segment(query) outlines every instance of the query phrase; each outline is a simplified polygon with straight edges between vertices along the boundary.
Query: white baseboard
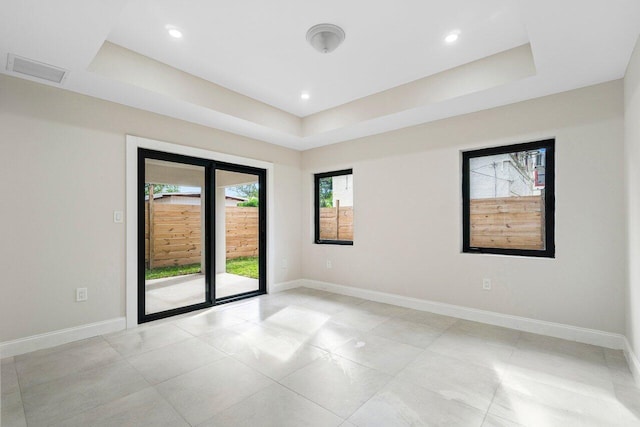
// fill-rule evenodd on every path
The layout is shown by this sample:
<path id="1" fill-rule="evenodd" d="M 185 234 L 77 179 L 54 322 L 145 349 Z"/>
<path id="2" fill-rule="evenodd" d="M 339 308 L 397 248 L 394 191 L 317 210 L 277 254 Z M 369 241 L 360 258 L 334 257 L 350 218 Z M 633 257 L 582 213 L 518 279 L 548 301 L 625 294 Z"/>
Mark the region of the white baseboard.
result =
<path id="1" fill-rule="evenodd" d="M 459 318 L 539 334 L 615 349 L 623 349 L 634 378 L 640 385 L 640 362 L 623 335 L 557 323 L 510 315 L 421 299 L 307 279 L 301 279 L 272 285 L 268 292 L 275 293 L 299 287 L 306 287 L 365 299 Z M 30 352 L 125 329 L 127 320 L 123 317 L 32 336 L 7 342 L 0 343 L 0 358 L 9 357 Z"/>
<path id="2" fill-rule="evenodd" d="M 280 292 L 291 289 L 292 289 L 304 286 L 303 285 L 302 279 L 298 279 L 292 281 L 284 282 L 272 285 L 269 288 L 269 293 L 275 293 Z"/>
<path id="3" fill-rule="evenodd" d="M 10 341 L 0 343 L 0 358 L 10 357 L 34 351 L 53 347 L 71 342 L 96 336 L 122 330 L 126 328 L 126 321 L 125 316 L 108 320 L 50 332 Z"/>
<path id="4" fill-rule="evenodd" d="M 75 341 L 122 330 L 126 329 L 127 326 L 125 317 L 113 319 L 60 330 L 36 335 L 5 342 L 0 342 L 0 358 L 10 357 L 26 353 L 69 343 Z M 274 293 L 302 286 L 300 279 L 287 282 L 283 282 L 270 286 L 269 292 Z"/>
<path id="5" fill-rule="evenodd" d="M 623 335 L 569 325 L 533 319 L 455 305 L 403 296 L 387 293 L 306 279 L 299 280 L 301 286 L 370 300 L 459 318 L 518 330 L 600 346 L 613 349 L 624 349 L 626 339 Z"/>
<path id="6" fill-rule="evenodd" d="M 637 385 L 640 387 L 640 361 L 635 353 L 632 348 L 627 338 L 625 336 L 624 341 L 625 345 L 624 350 L 625 357 L 627 361 L 629 368 L 631 371 Z"/>

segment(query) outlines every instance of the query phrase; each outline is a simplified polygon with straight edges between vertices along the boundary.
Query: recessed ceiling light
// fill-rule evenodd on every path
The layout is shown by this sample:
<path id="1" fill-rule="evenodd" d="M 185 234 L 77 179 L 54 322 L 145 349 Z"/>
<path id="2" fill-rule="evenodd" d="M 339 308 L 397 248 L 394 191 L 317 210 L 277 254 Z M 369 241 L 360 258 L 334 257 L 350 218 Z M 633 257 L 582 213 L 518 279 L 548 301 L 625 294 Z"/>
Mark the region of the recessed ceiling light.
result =
<path id="1" fill-rule="evenodd" d="M 457 31 L 456 31 L 448 34 L 445 38 L 445 42 L 450 44 L 453 43 L 458 40 L 459 36 L 459 32 Z"/>
<path id="2" fill-rule="evenodd" d="M 302 92 L 300 96 L 300 97 L 302 100 L 306 100 L 310 99 L 310 94 L 307 92 Z"/>
<path id="3" fill-rule="evenodd" d="M 174 38 L 182 38 L 183 34 L 182 33 L 179 29 L 172 25 L 168 25 L 165 27 L 169 34 L 171 36 Z"/>

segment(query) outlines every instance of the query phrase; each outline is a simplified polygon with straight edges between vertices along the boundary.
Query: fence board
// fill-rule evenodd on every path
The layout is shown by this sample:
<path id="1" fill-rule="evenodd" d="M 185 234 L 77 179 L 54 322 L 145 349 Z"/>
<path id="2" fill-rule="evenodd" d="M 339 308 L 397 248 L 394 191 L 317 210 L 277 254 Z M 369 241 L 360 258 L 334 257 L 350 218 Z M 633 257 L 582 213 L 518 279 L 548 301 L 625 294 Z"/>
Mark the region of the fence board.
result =
<path id="1" fill-rule="evenodd" d="M 179 245 L 154 245 L 154 253 L 173 253 L 185 251 L 197 251 L 199 254 L 201 249 L 201 244 L 183 244 Z"/>
<path id="2" fill-rule="evenodd" d="M 161 251 L 155 254 L 155 260 L 181 259 L 186 258 L 192 258 L 197 257 L 195 258 L 201 259 L 200 254 L 200 250 L 194 250 L 167 252 Z"/>
<path id="3" fill-rule="evenodd" d="M 188 244 L 193 243 L 200 244 L 200 241 L 194 242 L 194 238 L 183 238 L 180 237 L 176 238 L 158 238 L 154 240 L 154 244 L 157 248 L 165 246 L 176 245 Z"/>
<path id="4" fill-rule="evenodd" d="M 541 196 L 527 196 L 525 197 L 518 197 L 483 199 L 471 199 L 470 204 L 470 243 L 471 247 L 532 249 L 539 250 L 544 249 L 543 232 L 543 201 Z"/>
<path id="5" fill-rule="evenodd" d="M 182 224 L 186 223 L 193 224 L 200 224 L 201 220 L 200 216 L 183 216 L 167 217 L 161 216 L 153 223 L 158 224 Z"/>
<path id="6" fill-rule="evenodd" d="M 201 236 L 200 232 L 195 233 L 189 232 L 191 233 L 164 233 L 154 236 L 154 241 L 158 239 L 171 239 L 180 238 L 189 239 L 193 241 L 202 239 L 201 238 Z"/>
<path id="7" fill-rule="evenodd" d="M 353 240 L 353 207 L 339 207 L 339 230 L 338 227 L 338 215 L 337 208 L 332 207 L 330 208 L 320 208 L 320 238 L 326 240 Z"/>
<path id="8" fill-rule="evenodd" d="M 182 265 L 199 264 L 201 261 L 201 256 L 190 258 L 178 258 L 162 260 L 158 260 L 154 262 L 154 267 L 180 266 Z"/>
<path id="9" fill-rule="evenodd" d="M 167 204 L 157 203 L 153 206 L 156 212 L 165 212 L 169 213 L 174 212 L 172 213 L 179 212 L 195 212 L 199 214 L 200 210 L 200 205 L 175 204 Z"/>

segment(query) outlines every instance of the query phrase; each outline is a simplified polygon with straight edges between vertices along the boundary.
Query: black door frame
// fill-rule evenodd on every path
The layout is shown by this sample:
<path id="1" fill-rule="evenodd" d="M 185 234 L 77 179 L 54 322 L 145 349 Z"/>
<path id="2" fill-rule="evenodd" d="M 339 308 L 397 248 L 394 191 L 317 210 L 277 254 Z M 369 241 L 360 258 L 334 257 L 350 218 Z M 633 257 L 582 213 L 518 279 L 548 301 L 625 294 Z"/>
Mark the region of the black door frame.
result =
<path id="1" fill-rule="evenodd" d="M 222 162 L 190 156 L 147 149 L 138 147 L 138 180 L 137 184 L 138 224 L 138 324 L 177 315 L 266 293 L 267 266 L 266 239 L 266 170 L 258 168 Z M 204 203 L 205 231 L 204 247 L 206 256 L 205 269 L 205 302 L 150 314 L 145 314 L 146 300 L 145 277 L 145 208 L 145 196 L 144 192 L 145 178 L 145 159 L 152 159 L 201 166 L 205 169 Z M 258 290 L 216 299 L 215 294 L 215 243 L 216 239 L 215 226 L 215 193 L 216 185 L 215 170 L 223 170 L 241 173 L 254 174 L 258 176 L 259 188 L 259 284 Z"/>
<path id="2" fill-rule="evenodd" d="M 266 294 L 267 268 L 267 207 L 266 170 L 259 168 L 223 162 L 215 162 L 215 171 L 219 170 L 240 173 L 249 174 L 258 176 L 259 204 L 258 203 L 259 221 L 259 238 L 258 247 L 259 259 L 258 290 L 251 291 L 222 298 L 216 298 L 215 304 L 223 304 L 259 295 Z"/>

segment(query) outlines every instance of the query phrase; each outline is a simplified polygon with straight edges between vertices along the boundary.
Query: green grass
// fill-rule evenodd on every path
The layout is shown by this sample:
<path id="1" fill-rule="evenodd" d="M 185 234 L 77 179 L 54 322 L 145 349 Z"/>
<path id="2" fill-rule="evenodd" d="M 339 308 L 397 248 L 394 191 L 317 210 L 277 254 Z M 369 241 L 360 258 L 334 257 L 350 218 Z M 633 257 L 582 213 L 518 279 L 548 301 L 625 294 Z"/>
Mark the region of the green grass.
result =
<path id="1" fill-rule="evenodd" d="M 231 259 L 227 260 L 226 265 L 226 269 L 227 273 L 248 277 L 256 279 L 258 278 L 259 271 L 258 266 L 258 257 L 240 257 L 242 258 Z"/>
<path id="2" fill-rule="evenodd" d="M 201 269 L 201 265 L 199 264 L 193 264 L 181 266 L 172 266 L 155 268 L 150 270 L 145 270 L 145 279 L 149 280 L 191 274 L 200 273 Z"/>
<path id="3" fill-rule="evenodd" d="M 243 257 L 239 258 L 226 260 L 226 269 L 227 273 L 258 279 L 258 257 Z M 184 275 L 200 273 L 201 271 L 201 266 L 200 263 L 182 266 L 176 266 L 160 267 L 145 271 L 145 279 L 149 280 Z"/>

